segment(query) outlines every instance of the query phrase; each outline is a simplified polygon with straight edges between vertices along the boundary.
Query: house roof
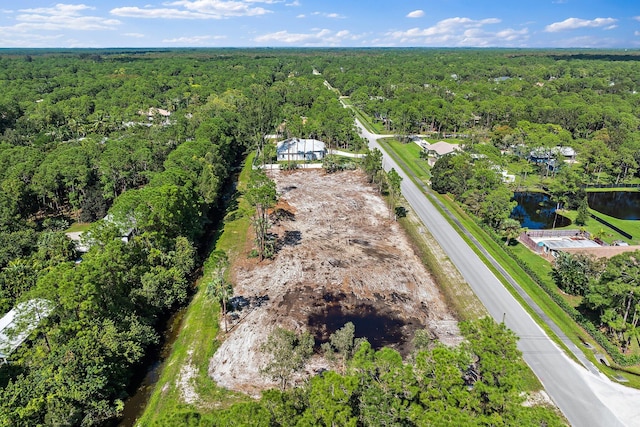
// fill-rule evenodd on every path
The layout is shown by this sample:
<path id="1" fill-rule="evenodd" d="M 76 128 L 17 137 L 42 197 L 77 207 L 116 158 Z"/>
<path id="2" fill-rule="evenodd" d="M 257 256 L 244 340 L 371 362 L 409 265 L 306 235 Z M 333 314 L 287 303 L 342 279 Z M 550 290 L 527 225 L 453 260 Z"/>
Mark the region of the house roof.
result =
<path id="1" fill-rule="evenodd" d="M 50 301 L 43 299 L 32 299 L 18 304 L 0 319 L 0 357 L 6 357 L 10 354 L 25 341 L 28 336 L 38 325 L 44 318 L 48 316 L 53 309 L 53 305 Z"/>
<path id="2" fill-rule="evenodd" d="M 575 239 L 564 238 L 560 239 L 555 239 L 543 240 L 537 244 L 541 246 L 546 246 L 550 249 L 555 250 L 562 250 L 570 248 L 576 249 L 593 248 L 597 248 L 602 247 L 597 243 L 588 239 Z"/>
<path id="3" fill-rule="evenodd" d="M 633 246 L 602 246 L 586 248 L 565 248 L 561 249 L 562 252 L 566 252 L 572 254 L 578 253 L 586 255 L 592 255 L 598 258 L 609 258 L 623 253 L 636 251 L 640 250 L 640 246 L 638 244 Z"/>
<path id="4" fill-rule="evenodd" d="M 155 116 L 153 115 L 158 114 L 161 116 L 165 117 L 169 117 L 171 114 L 171 112 L 167 110 L 159 108 L 151 107 L 146 111 L 141 110 L 137 112 L 141 115 L 146 115 L 150 117 Z"/>
<path id="5" fill-rule="evenodd" d="M 324 142 L 314 139 L 309 139 L 291 138 L 286 140 L 278 142 L 277 145 L 277 154 L 286 153 L 300 153 L 319 152 L 323 152 L 326 150 Z"/>
<path id="6" fill-rule="evenodd" d="M 437 155 L 442 156 L 451 153 L 455 151 L 459 151 L 461 149 L 459 145 L 453 144 L 448 143 L 444 141 L 440 141 L 435 143 L 428 146 L 428 151 L 435 152 Z"/>
<path id="7" fill-rule="evenodd" d="M 84 253 L 89 251 L 89 246 L 83 242 L 83 237 L 84 233 L 83 231 L 80 231 L 76 232 L 68 232 L 64 234 L 68 237 L 68 238 L 74 242 L 77 251 L 79 252 L 83 252 Z"/>

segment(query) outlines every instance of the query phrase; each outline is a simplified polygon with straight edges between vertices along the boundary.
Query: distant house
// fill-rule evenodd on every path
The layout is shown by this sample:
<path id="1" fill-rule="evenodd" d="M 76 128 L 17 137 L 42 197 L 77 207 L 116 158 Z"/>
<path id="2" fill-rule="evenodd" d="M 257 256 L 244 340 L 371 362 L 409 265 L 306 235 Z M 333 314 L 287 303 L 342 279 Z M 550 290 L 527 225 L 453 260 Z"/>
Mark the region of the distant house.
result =
<path id="1" fill-rule="evenodd" d="M 83 237 L 84 231 L 78 231 L 76 232 L 66 232 L 65 234 L 68 238 L 74 242 L 76 251 L 80 253 L 85 253 L 89 251 L 89 245 L 84 241 Z"/>
<path id="2" fill-rule="evenodd" d="M 279 142 L 276 149 L 278 161 L 307 161 L 320 160 L 324 158 L 327 152 L 324 142 L 314 139 L 307 139 L 291 138 L 280 142 Z"/>
<path id="3" fill-rule="evenodd" d="M 549 148 L 539 147 L 530 151 L 527 158 L 530 162 L 546 166 L 549 170 L 555 172 L 561 167 L 564 162 L 573 163 L 576 159 L 576 152 L 572 147 L 564 146 L 555 146 L 557 147 Z"/>
<path id="4" fill-rule="evenodd" d="M 131 239 L 135 231 L 135 224 L 136 222 L 134 218 L 129 218 L 125 221 L 120 220 L 114 218 L 112 214 L 107 214 L 103 219 L 105 222 L 116 226 L 120 234 L 120 238 L 123 242 L 128 243 Z"/>
<path id="5" fill-rule="evenodd" d="M 572 147 L 564 146 L 559 146 L 554 149 L 556 149 L 559 156 L 561 158 L 565 161 L 570 162 L 574 162 L 576 159 L 576 152 Z"/>
<path id="6" fill-rule="evenodd" d="M 532 150 L 529 153 L 528 159 L 534 163 L 547 163 L 555 159 L 567 161 L 575 161 L 576 157 L 576 151 L 572 147 L 564 146 L 555 146 L 557 147 L 549 148 L 539 147 Z"/>
<path id="7" fill-rule="evenodd" d="M 167 110 L 159 108 L 152 107 L 146 111 L 141 110 L 137 113 L 141 115 L 145 115 L 150 119 L 151 119 L 156 115 L 158 115 L 167 118 L 171 115 L 171 112 Z"/>
<path id="8" fill-rule="evenodd" d="M 445 155 L 453 153 L 462 150 L 460 146 L 456 144 L 451 144 L 444 141 L 440 141 L 433 144 L 428 145 L 426 149 L 428 155 L 437 159 Z"/>
<path id="9" fill-rule="evenodd" d="M 43 299 L 33 299 L 28 301 L 19 303 L 11 310 L 0 319 L 0 364 L 6 363 L 9 356 L 27 339 L 29 335 L 39 324 L 42 320 L 48 316 L 53 309 L 53 305 L 50 301 Z"/>
<path id="10" fill-rule="evenodd" d="M 500 172 L 502 179 L 503 182 L 506 183 L 514 183 L 516 179 L 515 175 L 507 173 L 509 172 L 501 169 Z"/>
<path id="11" fill-rule="evenodd" d="M 114 225 L 118 232 L 118 238 L 127 244 L 132 238 L 135 233 L 135 228 L 136 222 L 134 218 L 129 218 L 125 221 L 115 220 L 112 214 L 107 214 L 102 220 L 105 224 Z M 77 252 L 82 253 L 86 253 L 95 242 L 90 233 L 88 232 L 78 231 L 80 232 L 68 232 L 64 234 L 73 241 Z"/>

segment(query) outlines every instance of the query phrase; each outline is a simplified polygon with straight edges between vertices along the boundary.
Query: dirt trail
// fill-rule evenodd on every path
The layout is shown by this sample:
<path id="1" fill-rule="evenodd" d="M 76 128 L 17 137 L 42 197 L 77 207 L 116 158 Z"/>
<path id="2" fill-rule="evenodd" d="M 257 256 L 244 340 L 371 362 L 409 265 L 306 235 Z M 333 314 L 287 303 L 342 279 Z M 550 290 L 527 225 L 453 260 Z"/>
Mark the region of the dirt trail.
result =
<path id="1" fill-rule="evenodd" d="M 250 249 L 249 245 L 233 267 L 234 295 L 244 297 L 250 304 L 233 314 L 232 328 L 210 362 L 209 375 L 221 386 L 258 396 L 263 389 L 275 386 L 259 372 L 267 361 L 258 349 L 276 325 L 298 331 L 308 330 L 314 335 L 317 343 L 327 339 L 330 334 L 351 320 L 356 326 L 356 336 L 366 336 L 375 348 L 389 346 L 407 354 L 415 329 L 428 328 L 434 337 L 447 344 L 456 345 L 460 340 L 457 324 L 429 273 L 414 253 L 405 235 L 397 223 L 390 219 L 387 207 L 375 189 L 371 188 L 361 172 L 354 171 L 326 174 L 321 169 L 290 172 L 274 171 L 270 172 L 277 184 L 280 201 L 273 214 L 279 218 L 271 231 L 278 236 L 279 250 L 274 260 L 259 263 L 256 259 L 244 258 Z M 328 364 L 317 355 L 308 366 L 307 375 Z"/>

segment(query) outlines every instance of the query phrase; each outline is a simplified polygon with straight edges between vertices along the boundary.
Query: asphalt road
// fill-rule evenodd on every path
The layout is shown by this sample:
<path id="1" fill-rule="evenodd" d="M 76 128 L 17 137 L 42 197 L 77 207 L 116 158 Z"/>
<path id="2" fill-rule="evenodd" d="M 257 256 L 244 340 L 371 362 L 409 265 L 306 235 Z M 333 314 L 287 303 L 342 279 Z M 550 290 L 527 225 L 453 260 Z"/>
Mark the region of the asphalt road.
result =
<path id="1" fill-rule="evenodd" d="M 392 167 L 403 177 L 402 186 L 403 195 L 429 231 L 436 239 L 492 316 L 499 322 L 504 320 L 508 328 L 514 331 L 520 339 L 518 345 L 526 362 L 541 381 L 548 394 L 573 426 L 625 426 L 640 425 L 640 413 L 636 407 L 640 405 L 640 395 L 632 391 L 622 390 L 620 385 L 613 383 L 599 374 L 596 369 L 586 369 L 568 358 L 564 353 L 545 333 L 440 213 L 430 201 L 404 172 L 382 149 L 376 141 L 381 135 L 371 134 L 358 122 L 363 137 L 368 139 L 370 148 L 376 147 L 384 153 L 383 165 L 387 171 Z"/>

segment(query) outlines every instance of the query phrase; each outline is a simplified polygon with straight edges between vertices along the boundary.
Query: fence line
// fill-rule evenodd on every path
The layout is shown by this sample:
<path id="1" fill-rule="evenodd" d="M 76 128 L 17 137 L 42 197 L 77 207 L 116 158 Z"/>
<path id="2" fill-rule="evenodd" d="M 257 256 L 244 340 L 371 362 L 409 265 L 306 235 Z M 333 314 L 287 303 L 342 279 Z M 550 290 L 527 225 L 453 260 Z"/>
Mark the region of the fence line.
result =
<path id="1" fill-rule="evenodd" d="M 614 225 L 603 219 L 594 215 L 595 214 L 590 214 L 590 217 L 594 219 L 604 225 L 612 229 L 620 234 L 626 238 L 631 240 L 633 238 L 632 235 L 622 230 Z"/>

